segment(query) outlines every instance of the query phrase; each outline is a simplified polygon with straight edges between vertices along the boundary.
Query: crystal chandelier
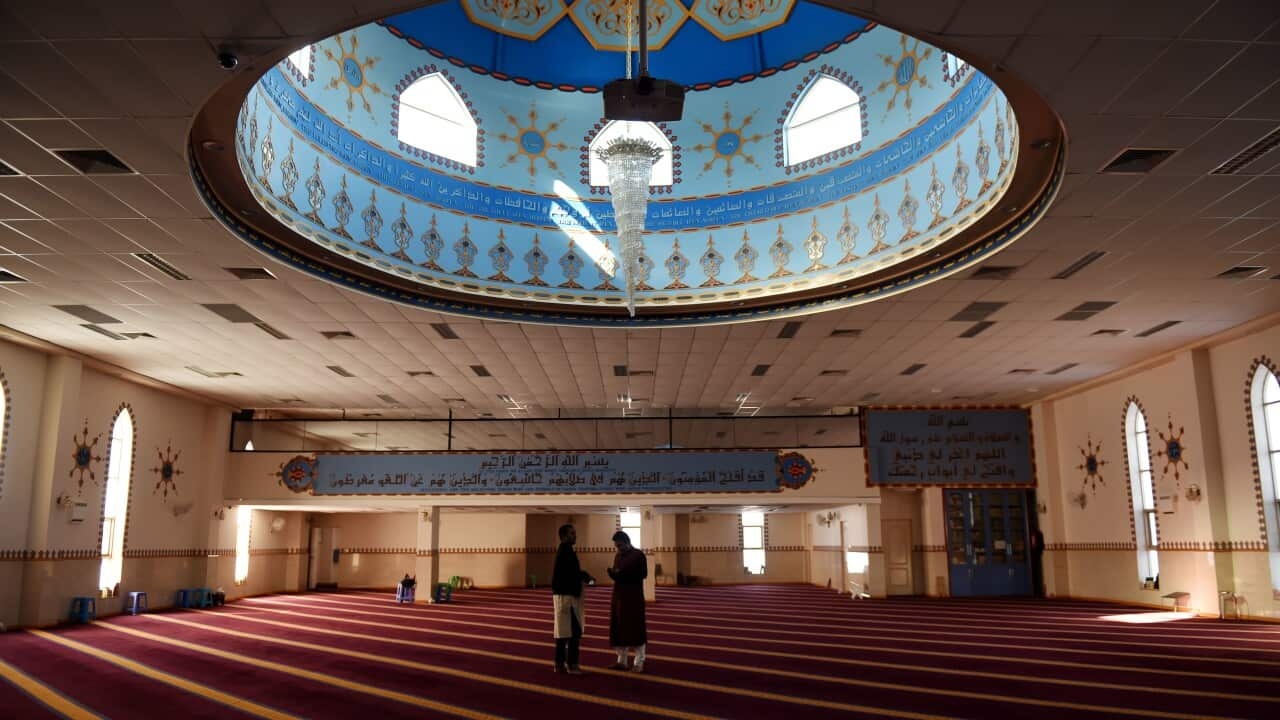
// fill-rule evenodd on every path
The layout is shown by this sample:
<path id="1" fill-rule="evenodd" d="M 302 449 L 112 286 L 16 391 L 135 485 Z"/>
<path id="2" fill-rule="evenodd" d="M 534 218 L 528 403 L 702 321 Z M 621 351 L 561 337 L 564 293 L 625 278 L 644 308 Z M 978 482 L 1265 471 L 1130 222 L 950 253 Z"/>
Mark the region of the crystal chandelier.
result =
<path id="1" fill-rule="evenodd" d="M 640 259 L 643 253 L 643 233 L 652 167 L 662 156 L 663 150 L 645 139 L 630 137 L 619 137 L 598 150 L 597 155 L 607 168 L 621 262 L 627 297 L 627 307 L 631 316 L 635 317 L 635 294 L 641 272 Z"/>

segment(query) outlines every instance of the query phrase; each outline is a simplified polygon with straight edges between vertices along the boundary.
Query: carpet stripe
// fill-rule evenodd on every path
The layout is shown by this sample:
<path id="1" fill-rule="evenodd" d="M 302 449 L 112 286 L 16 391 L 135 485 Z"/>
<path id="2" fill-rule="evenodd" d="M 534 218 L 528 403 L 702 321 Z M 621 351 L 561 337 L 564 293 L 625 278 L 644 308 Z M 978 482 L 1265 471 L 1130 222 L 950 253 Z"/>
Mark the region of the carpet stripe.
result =
<path id="1" fill-rule="evenodd" d="M 1194 719 L 1204 716 L 1141 709 L 1125 708 L 1031 698 L 1018 698 L 966 691 L 942 689 L 830 676 L 816 676 L 812 674 L 708 660 L 662 655 L 649 653 L 650 659 L 798 679 L 815 680 L 851 686 L 884 689 L 961 698 L 1070 709 L 1103 713 L 1121 711 L 1126 713 L 1154 717 Z M 968 671 L 942 671 L 930 667 L 857 662 L 853 664 L 955 675 L 966 675 L 991 679 L 1036 682 L 1083 687 L 1093 687 L 1127 691 L 1146 691 L 1162 694 L 1184 695 L 1249 701 L 1280 702 L 1280 698 L 1237 694 L 1179 690 L 1170 688 L 1145 688 L 1128 685 Z M 249 621 L 338 636 L 357 637 L 368 640 L 401 644 L 413 644 L 460 652 L 498 656 L 502 654 L 425 643 L 323 629 L 257 618 L 243 618 Z M 486 637 L 449 631 L 450 635 L 479 639 Z M 647 679 L 661 681 L 669 679 L 651 675 L 643 675 Z M 811 699 L 794 697 L 792 701 L 807 704 Z M 809 657 L 791 654 L 790 657 Z"/>
<path id="2" fill-rule="evenodd" d="M 612 707 L 664 716 L 694 720 L 707 716 L 654 706 L 632 703 L 514 680 L 483 675 L 453 668 L 304 642 L 274 637 L 262 636 L 162 615 L 152 615 L 154 619 L 223 634 L 307 649 L 315 651 L 454 676 L 477 682 L 497 685 Z M 507 660 L 534 661 L 526 658 L 428 643 L 410 643 L 402 642 L 443 650 L 496 657 Z M 221 655 L 225 652 L 136 630 L 114 627 L 118 629 L 163 642 L 176 643 L 204 652 Z M 355 634 L 336 631 L 319 631 L 308 628 L 301 629 L 327 634 L 360 637 Z M 243 656 L 234 656 L 252 664 L 260 665 L 273 663 Z M 203 615 L 243 615 L 237 612 L 196 611 Z M 392 643 L 392 638 L 370 637 L 369 639 Z M 493 717 L 479 714 L 467 717 Z M 255 619 L 259 622 L 270 622 L 262 619 Z M 290 624 L 279 623 L 291 628 Z"/>
<path id="3" fill-rule="evenodd" d="M 671 717 L 700 718 L 704 716 L 663 708 L 635 704 L 499 678 L 478 675 L 474 673 L 356 651 L 279 638 L 263 636 L 161 616 L 153 616 L 157 619 L 230 635 L 256 638 L 265 642 L 277 643 L 377 662 L 442 672 L 469 679 L 557 695 L 583 701 L 643 711 Z M 828 709 L 878 714 L 890 717 L 911 718 L 922 720 L 940 717 L 936 715 L 784 695 L 657 676 L 650 674 L 636 674 L 605 669 L 591 669 L 592 673 L 608 674 L 671 685 Z M 245 613 L 198 611 L 204 614 L 233 616 L 246 621 L 281 626 L 302 631 L 395 644 L 408 645 L 513 661 L 544 665 L 546 660 L 483 650 L 324 629 L 249 617 Z M 809 677 L 796 672 L 794 677 Z M 583 652 L 595 649 L 583 646 Z M 544 648 L 548 643 L 536 643 Z"/>
<path id="4" fill-rule="evenodd" d="M 976 633 L 923 630 L 917 631 L 930 637 L 920 639 L 908 638 L 897 635 L 850 634 L 816 630 L 808 631 L 780 630 L 769 626 L 763 631 L 773 635 L 812 636 L 825 638 L 821 645 L 829 645 L 832 639 L 883 640 L 899 643 L 905 642 L 1019 649 L 1025 650 L 1027 646 L 987 641 L 933 639 L 934 635 L 960 636 L 968 638 L 983 637 Z M 1040 652 L 1051 652 L 1114 655 L 1168 660 L 1171 654 L 1165 652 L 1143 652 L 1112 650 L 1094 650 L 1051 646 L 1035 648 Z M 653 616 L 666 617 L 651 609 L 648 626 L 668 625 L 680 629 L 668 631 L 674 634 L 692 634 L 684 628 L 704 629 L 743 630 L 738 626 L 726 626 L 717 624 L 665 621 Z M 469 611 L 460 606 L 455 606 L 442 615 L 430 609 L 399 606 L 399 612 L 442 619 L 456 615 L 465 615 L 469 617 L 491 617 L 491 612 Z M 1245 658 L 1225 658 L 1213 656 L 1174 655 L 1177 660 L 1192 660 L 1214 663 L 1230 663 L 1278 667 L 1280 662 Z M 396 608 L 396 605 L 345 602 L 329 597 L 307 596 L 306 602 L 316 601 L 329 605 L 355 608 L 360 607 Z M 1120 640 L 1104 640 L 1071 638 L 1068 642 L 1110 645 L 1126 645 L 1147 647 L 1149 643 L 1137 643 Z M 526 609 L 519 616 L 550 625 L 550 613 Z M 1018 635 L 1019 639 L 1051 643 L 1064 641 L 1051 636 Z M 1197 649 L 1222 650 L 1218 645 L 1187 645 L 1183 644 L 1173 649 Z M 783 643 L 791 641 L 765 639 L 754 637 L 749 641 Z M 245 602 L 279 602 L 268 598 L 252 598 Z M 390 617 L 403 617 L 397 613 L 378 613 Z M 588 624 L 592 616 L 599 616 L 600 612 L 588 614 Z M 726 636 L 741 641 L 742 635 Z M 504 614 L 515 616 L 512 612 L 504 608 Z M 871 646 L 879 650 L 888 650 L 883 646 Z M 1257 652 L 1259 648 L 1248 648 L 1249 652 Z M 350 612 L 375 612 L 354 609 Z"/>
<path id="5" fill-rule="evenodd" d="M 988 661 L 1154 674 L 1168 676 L 1228 680 L 1245 680 L 1264 683 L 1280 683 L 1279 677 L 1173 670 L 1140 666 L 1114 665 L 1033 658 L 1010 658 L 993 655 L 905 649 L 845 643 L 840 649 L 879 651 L 900 654 Z M 675 635 L 703 637 L 735 641 L 735 646 L 710 645 L 664 640 L 654 643 L 664 647 L 684 647 L 771 657 L 785 657 L 848 665 L 947 672 L 928 666 L 826 657 L 775 650 L 755 650 L 743 647 L 741 636 L 687 632 L 675 633 Z M 407 628 L 401 624 L 386 623 L 268 608 L 261 610 L 301 617 L 396 629 L 402 629 L 472 638 L 484 636 L 432 628 Z M 430 618 L 458 624 L 522 632 L 545 634 L 546 630 L 484 622 L 455 620 L 451 618 Z M 1102 687 L 1151 692 L 1202 695 L 1198 692 L 1171 690 L 1104 683 Z M 830 648 L 830 643 L 783 641 L 752 637 L 751 642 Z M 302 604 L 282 603 L 268 599 L 259 599 L 254 605 L 277 604 L 293 607 L 310 607 Z M 1039 682 L 1059 682 L 1051 678 L 1024 676 L 1008 676 L 1016 679 Z M 386 617 L 402 617 L 392 613 L 362 610 L 351 610 L 356 613 Z M 543 646 L 545 642 L 509 639 L 508 641 Z M 588 633 L 583 638 L 603 639 L 607 637 Z M 992 676 L 985 673 L 972 673 L 981 676 Z M 1255 696 L 1237 696 L 1246 700 Z M 668 658 L 679 663 L 681 658 Z M 1238 697 L 1225 693 L 1222 697 Z M 983 642 L 973 645 L 990 646 Z M 995 675 L 1003 680 L 1007 676 Z"/>
<path id="6" fill-rule="evenodd" d="M 102 716 L 96 714 L 84 708 L 70 699 L 0 659 L 0 678 L 4 679 L 55 714 L 70 720 L 101 720 Z"/>
<path id="7" fill-rule="evenodd" d="M 233 708 L 249 714 L 270 720 L 297 720 L 298 716 L 285 713 L 171 674 L 160 671 L 138 662 L 82 643 L 41 630 L 31 630 L 31 634 L 100 659 L 135 673 Z M 95 621 L 95 624 L 102 625 L 101 621 Z"/>
<path id="8" fill-rule="evenodd" d="M 128 627 L 97 621 L 95 625 L 133 636 L 235 661 L 262 668 L 272 670 L 361 693 L 372 695 L 475 720 L 501 720 L 500 716 L 483 713 L 436 701 L 312 671 L 295 668 L 275 662 L 263 660 L 162 636 Z M 158 614 L 152 614 L 153 619 L 191 624 Z M 271 638 L 255 638 L 271 642 Z"/>

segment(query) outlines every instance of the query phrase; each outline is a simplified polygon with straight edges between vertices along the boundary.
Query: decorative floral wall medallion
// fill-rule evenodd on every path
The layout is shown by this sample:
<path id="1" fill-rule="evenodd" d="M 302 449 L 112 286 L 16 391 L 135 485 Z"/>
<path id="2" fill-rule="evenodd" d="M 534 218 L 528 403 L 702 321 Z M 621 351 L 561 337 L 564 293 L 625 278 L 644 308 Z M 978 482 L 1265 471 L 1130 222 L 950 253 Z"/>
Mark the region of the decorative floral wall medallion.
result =
<path id="1" fill-rule="evenodd" d="M 314 481 L 317 470 L 316 458 L 299 455 L 282 464 L 275 475 L 283 485 L 293 492 L 298 493 L 306 492 L 310 490 Z"/>
<path id="2" fill-rule="evenodd" d="M 1082 483 L 1081 491 L 1088 489 L 1095 494 L 1097 485 L 1105 485 L 1105 481 L 1101 473 L 1101 468 L 1106 465 L 1107 461 L 1100 459 L 1101 441 L 1095 446 L 1092 442 L 1091 437 L 1087 437 L 1086 447 L 1079 448 L 1082 456 L 1082 463 L 1077 467 L 1085 473 Z"/>
<path id="3" fill-rule="evenodd" d="M 453 273 L 463 277 L 473 278 L 477 276 L 470 268 L 480 250 L 471 239 L 469 233 L 469 222 L 464 222 L 463 235 L 452 245 L 456 260 L 460 267 Z"/>
<path id="4" fill-rule="evenodd" d="M 383 218 L 377 207 L 376 190 L 371 190 L 369 204 L 361 213 L 366 238 L 361 244 L 372 249 L 381 251 L 381 248 L 377 242 L 377 238 L 384 224 Z"/>
<path id="5" fill-rule="evenodd" d="M 1156 452 L 1157 456 L 1165 459 L 1165 465 L 1162 471 L 1162 479 L 1172 469 L 1175 479 L 1176 488 L 1181 489 L 1179 465 L 1183 469 L 1190 469 L 1185 459 L 1186 449 L 1181 440 L 1185 432 L 1184 427 L 1179 427 L 1177 433 L 1174 433 L 1171 415 L 1168 424 L 1169 434 L 1166 438 L 1164 431 L 1156 430 L 1164 446 L 1164 447 Z"/>
<path id="6" fill-rule="evenodd" d="M 163 500 L 167 500 L 167 496 L 171 492 L 177 496 L 176 480 L 184 471 L 177 469 L 176 464 L 181 454 L 181 449 L 176 454 L 172 451 L 170 442 L 162 453 L 157 446 L 158 465 L 150 469 L 159 476 L 153 490 L 153 494 L 160 491 Z"/>
<path id="7" fill-rule="evenodd" d="M 432 214 L 430 226 L 422 235 L 420 239 L 426 259 L 420 264 L 428 269 L 440 272 L 444 272 L 438 263 L 439 258 L 444 246 L 444 241 L 438 229 L 436 215 Z"/>
<path id="8" fill-rule="evenodd" d="M 549 260 L 545 252 L 541 249 L 539 236 L 535 233 L 531 249 L 525 253 L 523 258 L 531 277 L 525 284 L 537 286 L 547 286 L 546 282 L 540 277 L 547 267 Z"/>
<path id="9" fill-rule="evenodd" d="M 844 207 L 842 223 L 837 232 L 837 240 L 844 254 L 840 260 L 840 264 L 851 262 L 859 258 L 856 249 L 856 243 L 859 232 L 858 226 L 851 221 L 847 203 Z"/>
<path id="10" fill-rule="evenodd" d="M 391 224 L 391 231 L 396 249 L 391 255 L 402 260 L 411 262 L 411 257 L 406 253 L 413 236 L 413 229 L 406 218 L 406 204 L 402 202 L 400 216 Z"/>
<path id="11" fill-rule="evenodd" d="M 778 456 L 777 461 L 778 483 L 780 488 L 799 489 L 808 483 L 818 473 L 818 468 L 805 456 L 797 452 L 789 452 Z"/>
<path id="12" fill-rule="evenodd" d="M 339 192 L 332 198 L 332 204 L 337 225 L 332 228 L 333 232 L 346 239 L 352 238 L 346 229 L 346 225 L 354 211 L 354 206 L 347 191 L 347 178 L 344 174 L 341 180 Z"/>
<path id="13" fill-rule="evenodd" d="M 326 192 L 320 172 L 320 162 L 318 156 L 314 163 L 313 173 L 309 177 L 305 185 L 307 192 L 309 211 L 304 215 L 314 223 L 323 227 L 323 222 L 319 214 L 326 196 Z"/>
<path id="14" fill-rule="evenodd" d="M 90 441 L 88 434 L 88 421 L 86 417 L 81 437 L 77 439 L 73 434 L 73 440 L 75 447 L 73 454 L 74 466 L 70 472 L 69 477 L 78 475 L 77 482 L 77 495 L 81 494 L 84 484 L 84 476 L 87 472 L 90 480 L 96 483 L 96 476 L 92 467 L 92 463 L 102 461 L 102 457 L 94 454 L 96 446 L 100 439 L 100 434 L 96 436 Z"/>
<path id="15" fill-rule="evenodd" d="M 707 278 L 699 287 L 714 287 L 724 285 L 717 277 L 725 260 L 724 256 L 714 247 L 713 237 L 709 235 L 706 249 L 700 258 L 699 262 Z"/>
<path id="16" fill-rule="evenodd" d="M 785 239 L 782 227 L 779 223 L 775 241 L 770 245 L 768 250 L 775 267 L 775 272 L 769 275 L 770 279 L 780 278 L 793 274 L 786 267 L 793 248 L 792 244 Z"/>
<path id="17" fill-rule="evenodd" d="M 825 235 L 820 232 L 818 228 L 816 215 L 811 218 L 811 231 L 804 243 L 806 255 L 810 259 L 810 264 L 804 272 L 813 272 L 827 267 L 821 262 L 828 241 Z"/>
<path id="18" fill-rule="evenodd" d="M 497 242 L 487 253 L 492 266 L 496 272 L 488 278 L 489 280 L 508 283 L 513 282 L 506 273 L 514 259 L 514 254 L 505 241 L 504 228 L 499 228 Z"/>
<path id="19" fill-rule="evenodd" d="M 751 282 L 757 280 L 751 273 L 754 268 L 758 257 L 758 253 L 750 244 L 749 232 L 744 229 L 742 245 L 734 254 L 734 259 L 742 275 L 734 282 L 739 283 Z"/>

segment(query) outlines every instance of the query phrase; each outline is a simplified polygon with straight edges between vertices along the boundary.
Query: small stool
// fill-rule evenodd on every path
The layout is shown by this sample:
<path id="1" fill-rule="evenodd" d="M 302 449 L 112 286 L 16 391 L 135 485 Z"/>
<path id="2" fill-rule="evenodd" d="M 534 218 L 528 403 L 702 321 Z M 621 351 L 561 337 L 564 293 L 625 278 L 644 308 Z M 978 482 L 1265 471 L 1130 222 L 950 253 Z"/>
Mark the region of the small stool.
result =
<path id="1" fill-rule="evenodd" d="M 1188 605 L 1190 594 L 1189 592 L 1172 592 L 1162 596 L 1162 599 L 1171 601 L 1175 612 L 1179 612 Z"/>
<path id="2" fill-rule="evenodd" d="M 195 588 L 191 590 L 191 607 L 198 608 L 206 608 L 212 606 L 211 590 L 207 588 Z"/>
<path id="3" fill-rule="evenodd" d="M 128 600 L 125 609 L 125 611 L 132 615 L 144 613 L 148 610 L 148 600 L 146 592 L 136 591 L 128 593 Z"/>
<path id="4" fill-rule="evenodd" d="M 176 592 L 174 606 L 178 608 L 189 608 L 190 596 L 191 591 L 188 589 L 178 589 Z"/>
<path id="5" fill-rule="evenodd" d="M 443 583 L 438 583 L 435 587 L 434 602 L 437 603 L 447 603 L 451 602 L 451 596 L 453 587 L 448 583 Z"/>
<path id="6" fill-rule="evenodd" d="M 403 585 L 396 585 L 396 601 L 399 603 L 415 603 L 416 587 L 407 587 Z"/>
<path id="7" fill-rule="evenodd" d="M 92 597 L 81 597 L 73 597 L 71 612 L 71 620 L 78 623 L 87 623 L 96 619 L 96 599 Z"/>

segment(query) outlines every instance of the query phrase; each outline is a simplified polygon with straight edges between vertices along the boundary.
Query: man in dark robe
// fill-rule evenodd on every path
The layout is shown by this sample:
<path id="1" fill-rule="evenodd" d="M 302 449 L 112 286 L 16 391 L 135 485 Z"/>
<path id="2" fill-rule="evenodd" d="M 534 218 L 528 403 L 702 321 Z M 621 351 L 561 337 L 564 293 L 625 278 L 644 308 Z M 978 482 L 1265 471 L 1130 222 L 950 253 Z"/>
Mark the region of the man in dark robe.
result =
<path id="1" fill-rule="evenodd" d="M 647 560 L 643 552 L 631 545 L 629 536 L 620 530 L 612 538 L 618 551 L 608 572 L 614 582 L 611 605 L 610 630 L 610 644 L 618 655 L 613 669 L 627 670 L 627 653 L 629 649 L 634 651 L 635 659 L 630 669 L 634 672 L 643 672 L 647 639 L 643 582 L 647 575 Z"/>
<path id="2" fill-rule="evenodd" d="M 576 542 L 576 530 L 572 524 L 564 524 L 558 530 L 560 542 L 553 569 L 552 584 L 554 617 L 553 634 L 556 642 L 554 672 L 575 675 L 582 675 L 579 663 L 580 640 L 583 634 L 585 625 L 583 594 L 583 583 L 594 584 L 595 580 L 581 568 L 574 546 Z"/>

